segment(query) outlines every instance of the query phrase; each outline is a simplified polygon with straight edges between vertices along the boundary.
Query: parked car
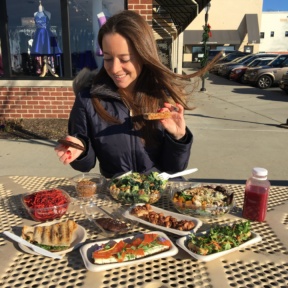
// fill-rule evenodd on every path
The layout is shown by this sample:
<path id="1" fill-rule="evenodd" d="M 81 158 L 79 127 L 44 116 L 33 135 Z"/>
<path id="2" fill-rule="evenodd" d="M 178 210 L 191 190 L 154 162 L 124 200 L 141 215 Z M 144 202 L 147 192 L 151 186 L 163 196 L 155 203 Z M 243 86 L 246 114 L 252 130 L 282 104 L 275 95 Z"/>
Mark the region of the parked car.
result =
<path id="1" fill-rule="evenodd" d="M 288 70 L 282 77 L 282 78 L 279 83 L 279 87 L 288 94 Z"/>
<path id="2" fill-rule="evenodd" d="M 236 51 L 231 53 L 230 53 L 225 56 L 222 58 L 220 58 L 210 71 L 212 73 L 213 73 L 217 74 L 219 65 L 221 65 L 223 63 L 227 63 L 233 61 L 235 61 L 237 59 L 250 54 L 250 53 L 240 51 Z"/>
<path id="3" fill-rule="evenodd" d="M 280 54 L 280 55 L 276 57 L 273 61 L 269 63 L 269 66 L 256 67 L 247 69 L 244 75 L 244 81 L 252 85 L 255 85 L 261 89 L 265 89 L 270 87 L 273 85 L 279 85 L 280 80 L 281 80 L 283 75 L 288 71 L 288 54 Z"/>
<path id="4" fill-rule="evenodd" d="M 276 57 L 277 55 L 273 53 L 274 54 L 266 53 L 259 53 L 255 54 L 251 54 L 243 57 L 235 63 L 236 62 L 224 63 L 223 63 L 219 66 L 218 71 L 218 75 L 222 76 L 223 77 L 229 78 L 230 73 L 234 68 L 238 68 L 246 66 L 256 59 L 259 58 L 271 57 L 275 56 Z"/>
<path id="5" fill-rule="evenodd" d="M 244 79 L 244 75 L 247 69 L 248 68 L 252 67 L 256 67 L 268 65 L 269 67 L 269 63 L 277 56 L 279 55 L 275 54 L 275 57 L 259 58 L 257 58 L 255 59 L 246 66 L 234 68 L 232 69 L 229 75 L 229 79 L 243 83 L 245 83 Z"/>

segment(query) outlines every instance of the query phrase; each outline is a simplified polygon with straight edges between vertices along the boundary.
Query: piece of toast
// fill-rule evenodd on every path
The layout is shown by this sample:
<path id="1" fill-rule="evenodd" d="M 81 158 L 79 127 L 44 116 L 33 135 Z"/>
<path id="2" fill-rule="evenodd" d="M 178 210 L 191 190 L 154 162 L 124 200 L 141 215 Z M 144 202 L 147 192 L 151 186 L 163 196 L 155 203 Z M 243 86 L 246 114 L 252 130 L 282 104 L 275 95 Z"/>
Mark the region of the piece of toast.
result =
<path id="1" fill-rule="evenodd" d="M 146 120 L 158 120 L 171 118 L 171 112 L 169 111 L 163 111 L 165 112 L 151 113 L 145 113 L 143 114 L 143 118 Z"/>
<path id="2" fill-rule="evenodd" d="M 65 246 L 69 247 L 72 241 L 72 237 L 73 233 L 77 228 L 77 223 L 72 220 L 67 220 L 66 222 L 62 222 L 54 224 L 47 226 L 24 226 L 22 229 L 22 238 L 32 243 L 35 242 L 42 245 L 53 246 Z"/>

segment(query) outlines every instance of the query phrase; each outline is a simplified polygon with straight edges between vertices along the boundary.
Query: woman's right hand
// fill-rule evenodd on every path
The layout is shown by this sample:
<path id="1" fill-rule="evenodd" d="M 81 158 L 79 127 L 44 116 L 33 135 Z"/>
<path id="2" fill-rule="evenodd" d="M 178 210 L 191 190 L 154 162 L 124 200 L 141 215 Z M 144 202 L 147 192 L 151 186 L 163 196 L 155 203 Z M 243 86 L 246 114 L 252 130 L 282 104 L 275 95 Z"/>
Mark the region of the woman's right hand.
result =
<path id="1" fill-rule="evenodd" d="M 76 159 L 81 155 L 83 151 L 76 148 L 75 148 L 61 144 L 58 144 L 54 149 L 56 152 L 57 156 L 58 156 L 60 161 L 65 165 L 66 165 L 72 162 Z M 82 141 L 75 137 L 67 135 L 64 139 L 75 143 L 83 147 L 84 147 Z"/>

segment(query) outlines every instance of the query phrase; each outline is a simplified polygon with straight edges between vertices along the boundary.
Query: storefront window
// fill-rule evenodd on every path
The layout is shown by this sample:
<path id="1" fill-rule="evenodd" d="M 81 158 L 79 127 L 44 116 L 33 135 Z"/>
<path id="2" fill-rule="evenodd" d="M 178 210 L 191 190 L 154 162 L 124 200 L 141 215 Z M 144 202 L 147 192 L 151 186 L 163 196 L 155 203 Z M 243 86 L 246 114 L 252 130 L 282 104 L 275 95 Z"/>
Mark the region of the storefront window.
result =
<path id="1" fill-rule="evenodd" d="M 69 23 L 62 22 L 63 15 L 67 15 L 65 11 L 67 7 L 63 9 L 63 2 L 60 0 L 30 0 L 26 1 L 12 0 L 6 1 L 8 20 L 8 34 L 12 76 L 21 78 L 31 77 L 44 78 L 62 78 L 68 66 L 69 75 L 75 76 L 82 68 L 96 69 L 102 66 L 102 56 L 97 41 L 97 37 L 100 26 L 105 22 L 107 18 L 116 13 L 125 9 L 126 5 L 126 0 L 67 0 L 69 19 Z M 67 55 L 64 53 L 70 53 L 68 59 L 71 59 L 71 66 L 67 61 Z M 65 41 L 70 34 L 70 41 Z M 0 76 L 2 70 L 0 61 Z M 63 49 L 63 42 L 65 45 L 66 49 Z M 70 51 L 66 51 L 69 46 Z"/>
<path id="2" fill-rule="evenodd" d="M 196 46 L 192 47 L 192 61 L 195 62 L 200 62 L 204 55 L 204 47 L 202 46 Z M 207 50 L 209 51 L 210 50 L 210 46 L 207 46 Z"/>
<path id="3" fill-rule="evenodd" d="M 70 29 L 70 40 L 72 59 L 72 67 L 73 75 L 77 74 L 82 68 L 86 67 L 92 70 L 102 66 L 102 53 L 97 42 L 97 37 L 100 26 L 106 22 L 107 18 L 116 13 L 124 10 L 124 0 L 88 0 L 86 1 L 73 0 L 69 1 Z"/>
<path id="4" fill-rule="evenodd" d="M 62 58 L 62 42 L 61 38 L 62 34 L 60 10 L 60 0 L 26 1 L 10 0 L 6 1 L 7 7 L 10 51 L 11 67 L 13 76 L 27 76 L 44 77 L 48 76 L 55 77 L 61 77 L 62 65 L 61 56 Z"/>

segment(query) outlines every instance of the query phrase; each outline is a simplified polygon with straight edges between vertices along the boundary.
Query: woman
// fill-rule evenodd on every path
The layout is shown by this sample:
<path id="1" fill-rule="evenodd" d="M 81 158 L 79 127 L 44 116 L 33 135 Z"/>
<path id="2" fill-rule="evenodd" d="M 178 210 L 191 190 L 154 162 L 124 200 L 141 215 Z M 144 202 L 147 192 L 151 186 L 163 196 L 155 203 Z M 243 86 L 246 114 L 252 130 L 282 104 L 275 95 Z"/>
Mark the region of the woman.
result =
<path id="1" fill-rule="evenodd" d="M 132 11 L 123 11 L 108 19 L 101 28 L 98 35 L 98 41 L 103 54 L 104 65 L 96 75 L 91 78 L 85 71 L 80 72 L 74 81 L 74 89 L 76 96 L 75 102 L 70 115 L 68 129 L 69 135 L 65 139 L 85 147 L 84 151 L 63 145 L 58 145 L 55 149 L 61 162 L 69 164 L 76 170 L 87 172 L 93 168 L 98 160 L 101 174 L 108 178 L 131 170 L 135 172 L 144 173 L 155 171 L 177 172 L 183 170 L 187 167 L 193 138 L 192 134 L 186 126 L 184 115 L 184 109 L 189 109 L 185 101 L 185 94 L 184 89 L 187 84 L 186 78 L 200 75 L 199 73 L 188 76 L 175 74 L 162 64 L 159 59 L 152 29 L 140 15 Z M 143 118 L 144 112 L 171 111 L 171 118 L 154 121 L 148 121 Z"/>

